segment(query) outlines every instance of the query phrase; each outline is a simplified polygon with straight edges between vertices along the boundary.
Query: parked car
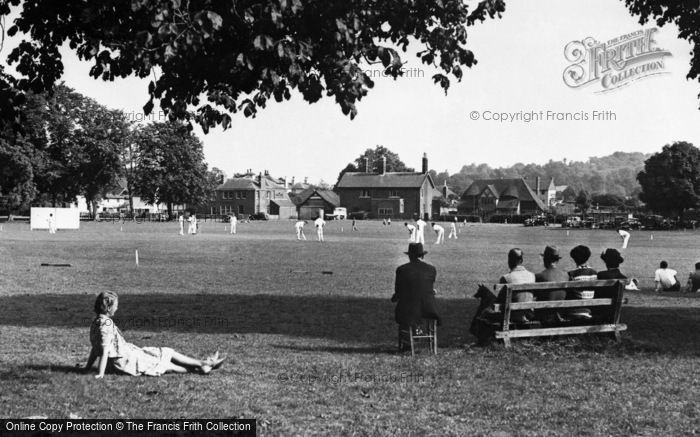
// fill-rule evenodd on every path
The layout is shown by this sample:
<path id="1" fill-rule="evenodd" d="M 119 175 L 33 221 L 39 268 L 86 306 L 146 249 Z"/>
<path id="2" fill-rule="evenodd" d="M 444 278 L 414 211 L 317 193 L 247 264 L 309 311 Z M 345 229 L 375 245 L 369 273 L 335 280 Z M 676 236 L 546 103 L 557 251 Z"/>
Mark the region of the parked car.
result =
<path id="1" fill-rule="evenodd" d="M 333 212 L 332 214 L 326 214 L 325 217 L 326 220 L 343 220 L 347 218 L 348 217 L 347 210 L 346 208 L 342 207 L 336 207 Z"/>
<path id="2" fill-rule="evenodd" d="M 369 213 L 365 211 L 356 211 L 348 214 L 348 218 L 351 219 L 365 220 L 369 217 Z"/>
<path id="3" fill-rule="evenodd" d="M 538 215 L 532 217 L 525 220 L 524 225 L 525 226 L 548 226 L 548 220 L 546 215 Z"/>
<path id="4" fill-rule="evenodd" d="M 249 220 L 269 220 L 269 218 L 268 214 L 264 212 L 260 212 L 260 213 L 251 214 L 249 217 Z"/>
<path id="5" fill-rule="evenodd" d="M 572 216 L 567 218 L 566 222 L 562 223 L 562 227 L 574 228 L 578 228 L 582 227 L 582 221 L 581 217 L 576 216 Z"/>

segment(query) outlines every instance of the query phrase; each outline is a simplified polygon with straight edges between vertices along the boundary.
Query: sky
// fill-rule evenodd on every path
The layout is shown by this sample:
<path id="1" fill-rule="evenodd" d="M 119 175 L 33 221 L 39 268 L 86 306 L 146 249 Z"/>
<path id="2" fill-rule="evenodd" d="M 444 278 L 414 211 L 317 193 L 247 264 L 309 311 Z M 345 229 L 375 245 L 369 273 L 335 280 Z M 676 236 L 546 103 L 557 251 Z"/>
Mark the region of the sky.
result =
<path id="1" fill-rule="evenodd" d="M 570 64 L 564 53 L 568 43 L 590 37 L 602 42 L 656 26 L 651 22 L 642 27 L 620 0 L 507 0 L 504 16 L 468 28 L 468 48 L 474 52 L 479 64 L 467 70 L 461 83 L 453 80 L 447 96 L 430 78 L 437 71 L 420 64 L 413 47 L 405 57 L 408 76 L 397 79 L 378 77 L 368 95 L 358 105 L 359 115 L 353 120 L 342 114 L 339 106 L 327 98 L 311 106 L 295 93 L 290 101 L 270 104 L 253 119 L 235 113 L 230 129 L 215 129 L 206 134 L 195 131 L 203 142 L 206 162 L 231 176 L 234 172 L 267 170 L 274 176 L 335 183 L 339 171 L 369 148 L 382 144 L 398 154 L 408 166 L 420 168 L 422 153 L 427 153 L 431 169 L 456 173 L 467 163 L 486 163 L 493 167 L 508 166 L 519 162 L 543 164 L 550 160 L 584 161 L 592 156 L 605 156 L 615 151 L 655 153 L 665 145 L 682 139 L 700 146 L 700 82 L 687 80 L 691 46 L 687 41 L 678 39 L 676 26 L 661 27 L 654 35 L 655 46 L 671 53 L 663 58 L 663 74 L 652 75 L 615 90 L 602 93 L 600 84 L 573 88 L 564 84 L 563 73 Z M 130 78 L 108 83 L 88 77 L 89 66 L 68 50 L 64 51 L 65 84 L 107 106 L 138 116 L 147 100 L 147 81 Z M 3 61 L 16 41 L 9 40 L 0 54 Z M 525 122 L 526 113 L 540 115 L 542 119 Z M 500 113 L 512 114 L 516 119 L 495 120 Z M 559 116 L 583 119 L 558 120 Z"/>

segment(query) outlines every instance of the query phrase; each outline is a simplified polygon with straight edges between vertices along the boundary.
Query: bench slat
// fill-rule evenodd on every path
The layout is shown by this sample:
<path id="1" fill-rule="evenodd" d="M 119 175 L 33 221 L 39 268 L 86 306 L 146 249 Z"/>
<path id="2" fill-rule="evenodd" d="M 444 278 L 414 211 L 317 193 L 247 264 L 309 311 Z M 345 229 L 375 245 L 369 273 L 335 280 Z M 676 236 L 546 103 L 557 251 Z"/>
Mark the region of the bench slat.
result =
<path id="1" fill-rule="evenodd" d="M 528 291 L 553 290 L 587 289 L 609 287 L 616 286 L 620 280 L 616 279 L 610 280 L 577 281 L 557 282 L 546 282 L 523 284 L 498 284 L 496 290 L 506 286 L 515 292 Z"/>
<path id="2" fill-rule="evenodd" d="M 596 299 L 587 299 L 567 300 L 545 301 L 521 302 L 512 302 L 510 306 L 512 310 L 541 309 L 546 308 L 564 308 L 581 307 L 604 306 L 611 306 L 613 300 L 609 298 L 600 298 Z M 501 304 L 494 304 L 492 308 L 495 311 L 501 311 Z"/>
<path id="3" fill-rule="evenodd" d="M 495 338 L 500 339 L 522 337 L 548 336 L 593 333 L 618 332 L 627 330 L 627 324 L 621 324 L 614 325 L 610 324 L 606 324 L 604 325 L 578 326 L 545 328 L 535 329 L 526 329 L 503 331 L 495 331 Z"/>

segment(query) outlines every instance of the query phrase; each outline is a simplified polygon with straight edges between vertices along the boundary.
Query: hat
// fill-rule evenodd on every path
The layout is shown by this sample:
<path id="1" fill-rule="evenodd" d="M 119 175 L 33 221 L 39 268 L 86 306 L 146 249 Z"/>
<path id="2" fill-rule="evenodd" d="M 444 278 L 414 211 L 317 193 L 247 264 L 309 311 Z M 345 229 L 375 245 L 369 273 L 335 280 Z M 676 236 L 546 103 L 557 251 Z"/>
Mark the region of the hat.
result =
<path id="1" fill-rule="evenodd" d="M 620 255 L 619 251 L 613 248 L 608 248 L 601 254 L 601 258 L 604 262 L 612 264 L 617 264 L 617 265 L 621 264 L 625 259 Z"/>
<path id="2" fill-rule="evenodd" d="M 559 254 L 558 248 L 555 246 L 546 246 L 545 250 L 543 251 L 545 252 L 540 255 L 546 260 L 558 261 L 562 258 Z"/>
<path id="3" fill-rule="evenodd" d="M 573 260 L 578 263 L 584 263 L 590 259 L 591 253 L 590 249 L 584 245 L 579 245 L 570 250 L 570 255 Z"/>
<path id="4" fill-rule="evenodd" d="M 428 253 L 427 251 L 424 251 L 422 243 L 409 243 L 408 252 L 404 252 L 411 257 L 419 257 L 424 255 Z"/>

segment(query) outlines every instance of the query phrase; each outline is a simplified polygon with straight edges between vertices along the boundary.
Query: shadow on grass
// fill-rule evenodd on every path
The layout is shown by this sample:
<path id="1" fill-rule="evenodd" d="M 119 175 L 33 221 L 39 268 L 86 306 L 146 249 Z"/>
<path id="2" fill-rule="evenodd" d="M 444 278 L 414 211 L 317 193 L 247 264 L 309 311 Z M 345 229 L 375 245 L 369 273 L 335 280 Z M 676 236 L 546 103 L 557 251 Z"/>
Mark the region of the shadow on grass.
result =
<path id="1" fill-rule="evenodd" d="M 129 331 L 198 333 L 227 335 L 246 334 L 266 334 L 325 339 L 342 343 L 347 346 L 330 345 L 326 347 L 311 345 L 309 350 L 346 353 L 383 353 L 391 350 L 386 345 L 396 342 L 396 325 L 394 321 L 394 306 L 387 297 L 361 298 L 326 295 L 304 296 L 256 295 L 189 295 L 177 294 L 147 295 L 126 293 L 121 295 L 115 321 L 129 340 Z M 623 306 L 622 321 L 628 325 L 628 331 L 622 336 L 629 338 L 644 351 L 681 355 L 700 356 L 700 313 L 697 308 L 667 307 L 637 307 Z M 47 328 L 88 328 L 95 315 L 91 312 L 95 297 L 87 295 L 20 295 L 0 297 L 0 325 Z M 476 299 L 437 299 L 444 325 L 438 329 L 439 348 L 458 348 L 473 341 L 467 329 L 477 305 Z M 289 345 L 291 349 L 304 347 L 297 345 Z"/>

